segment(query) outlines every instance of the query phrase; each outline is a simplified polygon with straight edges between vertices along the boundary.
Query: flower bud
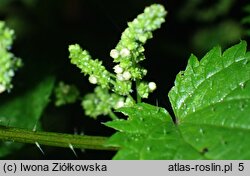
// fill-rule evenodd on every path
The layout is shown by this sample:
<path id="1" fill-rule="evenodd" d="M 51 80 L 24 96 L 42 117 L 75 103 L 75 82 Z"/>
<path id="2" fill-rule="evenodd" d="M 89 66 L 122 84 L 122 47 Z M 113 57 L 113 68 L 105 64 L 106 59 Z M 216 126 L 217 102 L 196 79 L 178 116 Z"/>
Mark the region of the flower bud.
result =
<path id="1" fill-rule="evenodd" d="M 148 86 L 150 91 L 154 91 L 157 87 L 155 83 L 153 82 L 149 82 Z"/>
<path id="2" fill-rule="evenodd" d="M 120 81 L 124 81 L 124 78 L 122 74 L 118 74 L 116 75 L 118 80 Z"/>
<path id="3" fill-rule="evenodd" d="M 97 84 L 97 78 L 95 76 L 91 75 L 90 74 L 89 81 L 91 84 Z"/>
<path id="4" fill-rule="evenodd" d="M 116 49 L 112 49 L 110 52 L 110 56 L 115 59 L 119 57 L 119 53 Z"/>
<path id="5" fill-rule="evenodd" d="M 120 74 L 123 72 L 123 68 L 118 65 L 116 65 L 117 66 L 113 66 L 115 67 L 113 68 L 115 73 Z"/>
<path id="6" fill-rule="evenodd" d="M 129 71 L 125 71 L 122 75 L 124 79 L 125 80 L 129 80 L 131 77 L 131 75 Z"/>
<path id="7" fill-rule="evenodd" d="M 120 51 L 120 55 L 123 57 L 128 57 L 130 54 L 130 50 L 126 48 L 124 48 Z"/>

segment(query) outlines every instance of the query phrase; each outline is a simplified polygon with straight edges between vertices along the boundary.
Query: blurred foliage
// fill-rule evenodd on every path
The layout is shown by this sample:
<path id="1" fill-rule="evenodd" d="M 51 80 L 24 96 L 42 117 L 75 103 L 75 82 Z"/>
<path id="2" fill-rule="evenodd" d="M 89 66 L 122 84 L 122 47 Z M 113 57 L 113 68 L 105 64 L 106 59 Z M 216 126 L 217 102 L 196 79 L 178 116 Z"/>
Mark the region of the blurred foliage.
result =
<path id="1" fill-rule="evenodd" d="M 189 18 L 194 19 L 198 21 L 206 22 L 210 22 L 215 20 L 219 17 L 227 15 L 229 13 L 235 2 L 235 0 L 215 0 L 217 1 L 206 0 L 200 1 L 202 0 L 187 0 L 184 4 L 179 15 L 182 20 L 186 20 Z"/>
<path id="2" fill-rule="evenodd" d="M 246 14 L 246 15 L 242 20 L 242 25 L 243 23 L 246 27 L 245 35 L 250 36 L 250 4 L 249 4 L 243 8 L 243 10 Z"/>
<path id="3" fill-rule="evenodd" d="M 39 0 L 18 0 L 20 1 L 14 0 L 1 0 L 0 5 L 0 14 L 4 14 L 6 18 L 5 19 L 9 27 L 15 29 L 15 33 L 16 33 L 18 37 L 21 37 L 28 34 L 30 31 L 30 29 L 31 25 L 27 19 L 27 17 L 25 11 L 28 10 L 32 10 L 35 8 L 38 1 Z M 12 4 L 17 4 L 15 5 Z M 23 7 L 21 8 L 18 7 Z"/>
<path id="4" fill-rule="evenodd" d="M 244 31 L 242 24 L 231 14 L 236 13 L 235 8 L 237 5 L 241 4 L 240 1 L 230 0 L 213 0 L 215 1 L 207 0 L 202 1 L 198 0 L 186 0 L 184 4 L 180 10 L 179 17 L 182 21 L 188 21 L 192 22 L 193 21 L 199 25 L 190 39 L 190 43 L 192 47 L 200 54 L 204 53 L 216 45 L 219 45 L 225 48 L 232 44 L 237 42 L 242 38 Z"/>
<path id="5" fill-rule="evenodd" d="M 224 47 L 229 45 L 229 43 L 233 43 L 238 41 L 240 40 L 243 33 L 243 30 L 240 24 L 232 20 L 225 20 L 214 26 L 211 26 L 206 28 L 202 28 L 200 29 L 194 34 L 192 44 L 197 50 L 204 51 L 208 50 L 213 47 L 219 44 L 220 45 Z"/>
<path id="6" fill-rule="evenodd" d="M 1 0 L 0 6 L 0 10 L 3 11 L 9 12 L 8 11 L 7 9 L 6 11 L 6 7 L 7 7 L 12 4 L 12 3 L 16 1 L 17 0 Z M 38 0 L 20 0 L 18 1 L 24 4 L 24 5 L 30 7 L 34 7 Z"/>
<path id="7" fill-rule="evenodd" d="M 79 97 L 80 93 L 76 86 L 74 85 L 69 85 L 61 81 L 57 85 L 54 90 L 55 94 L 55 106 L 61 106 L 67 104 L 71 104 L 75 102 Z"/>

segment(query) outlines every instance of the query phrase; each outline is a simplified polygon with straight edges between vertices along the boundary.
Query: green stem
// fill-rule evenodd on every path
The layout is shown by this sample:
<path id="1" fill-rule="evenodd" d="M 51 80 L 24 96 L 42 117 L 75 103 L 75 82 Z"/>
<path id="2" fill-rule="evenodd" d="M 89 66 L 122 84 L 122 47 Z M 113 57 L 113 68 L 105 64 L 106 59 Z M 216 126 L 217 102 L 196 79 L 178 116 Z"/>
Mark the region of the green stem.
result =
<path id="1" fill-rule="evenodd" d="M 137 95 L 136 93 L 137 101 L 137 103 L 141 103 L 141 97 L 138 92 L 138 90 L 137 90 L 140 82 L 137 78 L 136 83 L 136 91 Z"/>
<path id="2" fill-rule="evenodd" d="M 120 119 L 114 114 L 116 113 L 114 113 L 111 111 L 110 110 L 109 115 L 112 120 L 115 120 Z"/>
<path id="3" fill-rule="evenodd" d="M 12 127 L 0 126 L 0 139 L 2 140 L 9 141 L 13 141 L 23 143 L 29 143 L 34 144 L 37 142 L 38 144 L 51 146 L 60 147 L 68 147 L 71 145 L 75 148 L 93 149 L 100 150 L 118 150 L 115 148 L 107 147 L 104 145 L 108 138 L 106 137 L 79 135 L 64 134 L 60 133 L 48 132 L 34 131 L 16 128 Z"/>

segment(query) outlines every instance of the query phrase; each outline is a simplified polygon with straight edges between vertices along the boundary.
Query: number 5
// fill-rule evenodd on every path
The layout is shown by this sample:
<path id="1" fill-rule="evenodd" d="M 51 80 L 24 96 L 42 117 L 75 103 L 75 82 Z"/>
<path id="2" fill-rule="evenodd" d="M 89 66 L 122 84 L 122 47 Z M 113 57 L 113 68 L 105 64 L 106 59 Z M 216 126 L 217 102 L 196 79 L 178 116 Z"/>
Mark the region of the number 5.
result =
<path id="1" fill-rule="evenodd" d="M 244 163 L 239 163 L 238 168 L 239 171 L 243 171 L 244 169 Z"/>

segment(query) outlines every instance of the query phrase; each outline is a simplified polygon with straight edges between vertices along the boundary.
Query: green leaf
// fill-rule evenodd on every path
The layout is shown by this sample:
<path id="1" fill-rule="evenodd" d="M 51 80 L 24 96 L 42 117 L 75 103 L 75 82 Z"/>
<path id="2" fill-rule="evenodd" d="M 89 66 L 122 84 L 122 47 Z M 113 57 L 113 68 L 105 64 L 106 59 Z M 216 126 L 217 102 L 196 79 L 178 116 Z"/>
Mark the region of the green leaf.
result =
<path id="1" fill-rule="evenodd" d="M 35 125 L 39 125 L 38 121 L 44 109 L 49 101 L 49 97 L 52 91 L 54 84 L 54 77 L 48 77 L 43 80 L 38 84 L 33 87 L 30 90 L 11 99 L 10 100 L 0 104 L 0 118 L 1 124 L 16 127 L 29 129 L 33 129 Z M 2 142 L 0 145 L 0 157 L 4 156 L 10 153 L 14 149 L 18 149 L 23 145 L 10 142 Z"/>
<path id="2" fill-rule="evenodd" d="M 178 74 L 175 83 L 175 85 L 169 93 L 170 100 L 174 110 L 183 138 L 191 145 L 198 150 L 204 149 L 207 151 L 205 157 L 212 159 L 250 159 L 250 153 L 249 149 L 250 141 L 250 100 L 250 66 L 249 62 L 250 56 L 246 51 L 246 43 L 244 41 L 226 50 L 222 55 L 220 47 L 216 47 L 206 54 L 199 63 L 195 56 L 190 57 L 186 70 Z"/>
<path id="3" fill-rule="evenodd" d="M 163 108 L 157 107 L 143 103 L 141 103 L 129 108 L 121 108 L 120 111 L 125 114 L 129 116 L 128 120 L 117 120 L 105 123 L 108 126 L 120 131 L 113 135 L 109 140 L 107 144 L 108 146 L 121 147 L 121 148 L 113 159 L 183 159 L 187 158 L 191 159 L 195 159 L 197 158 L 202 159 L 203 157 L 199 151 L 194 150 L 194 148 L 183 140 L 180 133 L 176 127 L 167 111 Z"/>
<path id="4" fill-rule="evenodd" d="M 244 41 L 226 50 L 222 55 L 220 47 L 216 47 L 206 54 L 200 62 L 193 54 L 189 59 L 186 70 L 179 73 L 176 78 L 175 85 L 168 94 L 176 117 L 177 123 L 173 123 L 170 116 L 164 109 L 144 104 L 139 104 L 130 108 L 123 108 L 119 111 L 130 117 L 126 120 L 113 121 L 105 124 L 108 126 L 114 128 L 119 131 L 110 138 L 108 145 L 121 148 L 113 159 L 250 159 L 250 153 L 249 149 L 250 143 L 250 116 L 250 66 L 249 62 L 250 58 L 250 52 L 246 53 L 246 43 Z"/>

